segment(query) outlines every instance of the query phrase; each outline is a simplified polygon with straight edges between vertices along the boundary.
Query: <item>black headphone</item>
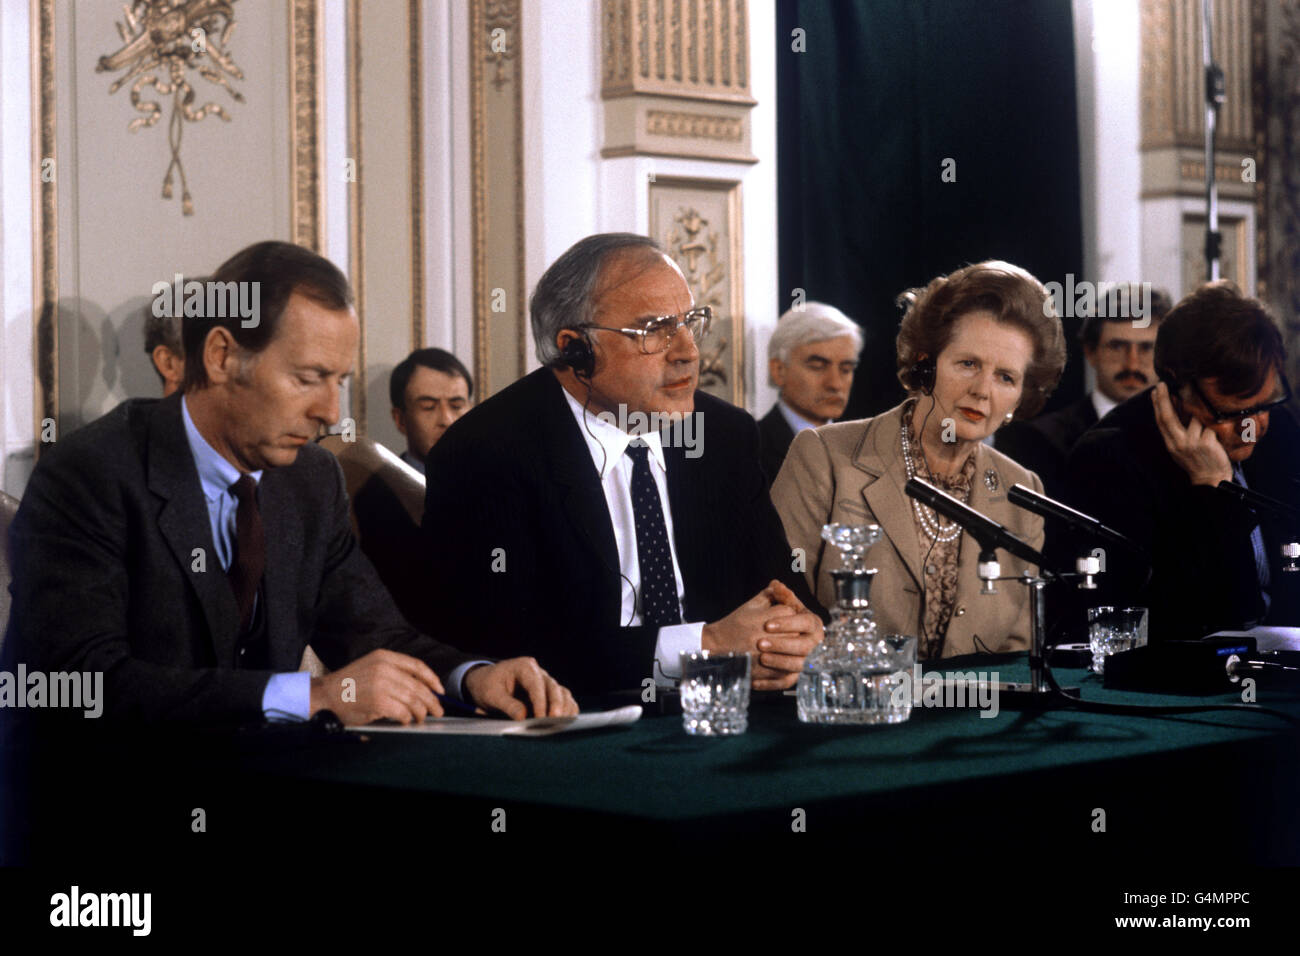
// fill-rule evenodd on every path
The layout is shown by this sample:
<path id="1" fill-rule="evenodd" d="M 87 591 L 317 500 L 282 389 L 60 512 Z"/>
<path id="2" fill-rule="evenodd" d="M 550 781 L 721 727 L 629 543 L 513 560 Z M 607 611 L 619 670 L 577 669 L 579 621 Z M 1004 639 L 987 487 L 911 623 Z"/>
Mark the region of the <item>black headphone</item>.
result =
<path id="1" fill-rule="evenodd" d="M 920 360 L 913 365 L 910 371 L 913 385 L 918 388 L 926 395 L 933 395 L 937 370 L 936 360 L 931 356 Z"/>
<path id="2" fill-rule="evenodd" d="M 560 363 L 572 369 L 576 377 L 580 379 L 590 380 L 594 372 L 595 354 L 590 339 L 585 330 L 572 329 L 579 333 L 578 337 L 568 340 L 560 351 Z"/>

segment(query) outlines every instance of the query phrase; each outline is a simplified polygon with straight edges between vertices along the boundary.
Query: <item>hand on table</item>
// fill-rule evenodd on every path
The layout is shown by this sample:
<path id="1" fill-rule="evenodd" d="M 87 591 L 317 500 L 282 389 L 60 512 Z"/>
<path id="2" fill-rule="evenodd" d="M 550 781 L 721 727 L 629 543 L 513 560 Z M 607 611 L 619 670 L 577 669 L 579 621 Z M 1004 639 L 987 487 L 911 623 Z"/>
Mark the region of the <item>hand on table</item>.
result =
<path id="1" fill-rule="evenodd" d="M 483 711 L 495 710 L 514 720 L 521 720 L 529 716 L 548 717 L 577 716 L 579 708 L 569 690 L 557 682 L 530 657 L 518 657 L 470 669 L 463 678 L 462 685 L 468 699 Z"/>
<path id="2" fill-rule="evenodd" d="M 435 673 L 422 661 L 408 655 L 379 648 L 341 668 L 311 680 L 309 711 L 313 714 L 324 708 L 333 711 L 345 725 L 359 725 L 386 718 L 405 724 L 422 722 L 426 716 L 443 716 L 443 708 L 434 693 L 444 693 L 443 686 Z M 345 688 L 344 682 L 349 678 L 354 682 Z"/>

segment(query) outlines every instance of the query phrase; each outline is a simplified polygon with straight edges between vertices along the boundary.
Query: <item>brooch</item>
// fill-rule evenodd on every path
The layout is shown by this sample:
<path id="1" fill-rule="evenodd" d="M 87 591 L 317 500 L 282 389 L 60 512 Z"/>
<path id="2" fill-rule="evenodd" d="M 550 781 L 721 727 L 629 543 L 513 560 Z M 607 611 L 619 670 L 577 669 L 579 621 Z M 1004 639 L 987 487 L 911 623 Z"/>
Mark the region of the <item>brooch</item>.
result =
<path id="1" fill-rule="evenodd" d="M 999 476 L 995 469 L 989 468 L 984 475 L 984 482 L 987 488 L 991 491 L 996 491 L 999 486 Z"/>

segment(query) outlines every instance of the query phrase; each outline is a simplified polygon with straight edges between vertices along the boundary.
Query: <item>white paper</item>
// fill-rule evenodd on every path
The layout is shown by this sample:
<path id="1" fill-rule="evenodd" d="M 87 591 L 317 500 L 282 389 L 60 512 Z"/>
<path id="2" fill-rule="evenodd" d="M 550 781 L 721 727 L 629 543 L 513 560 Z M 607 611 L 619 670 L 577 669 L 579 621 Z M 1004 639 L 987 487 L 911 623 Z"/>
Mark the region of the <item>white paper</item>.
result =
<path id="1" fill-rule="evenodd" d="M 421 724 L 411 725 L 389 724 L 375 724 L 347 727 L 348 731 L 364 733 L 380 732 L 531 737 L 546 736 L 561 733 L 589 730 L 632 723 L 639 719 L 642 713 L 641 705 L 630 705 L 618 709 L 580 714 L 575 717 L 551 717 L 531 718 L 519 721 L 496 718 L 460 717 L 429 717 Z"/>

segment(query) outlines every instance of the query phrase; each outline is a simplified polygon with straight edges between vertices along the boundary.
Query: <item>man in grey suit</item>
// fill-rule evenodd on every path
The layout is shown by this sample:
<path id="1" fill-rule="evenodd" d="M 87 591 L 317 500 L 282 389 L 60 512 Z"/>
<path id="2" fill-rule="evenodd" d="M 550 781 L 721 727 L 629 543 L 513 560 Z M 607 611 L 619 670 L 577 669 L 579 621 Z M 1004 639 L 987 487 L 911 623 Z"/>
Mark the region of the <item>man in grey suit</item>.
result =
<path id="1" fill-rule="evenodd" d="M 331 263 L 306 249 L 283 242 L 261 242 L 236 254 L 215 273 L 203 316 L 184 321 L 185 377 L 182 392 L 161 400 L 129 400 L 43 453 L 12 528 L 14 605 L 5 653 L 31 670 L 103 672 L 106 713 L 135 718 L 244 721 L 264 715 L 305 718 L 328 709 L 349 725 L 387 718 L 407 723 L 444 712 L 438 696 L 447 690 L 469 704 L 515 717 L 577 713 L 572 697 L 529 657 L 496 662 L 476 659 L 412 629 L 398 613 L 351 533 L 343 474 L 331 455 L 312 442 L 321 427 L 339 420 L 339 388 L 353 369 L 360 329 L 347 280 Z M 331 671 L 320 678 L 296 670 L 308 643 Z"/>

